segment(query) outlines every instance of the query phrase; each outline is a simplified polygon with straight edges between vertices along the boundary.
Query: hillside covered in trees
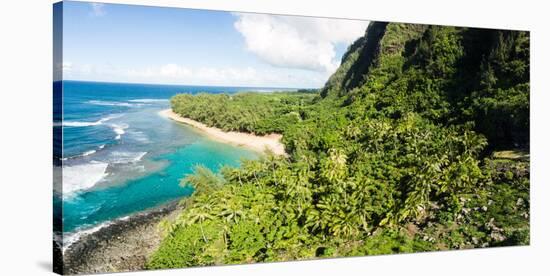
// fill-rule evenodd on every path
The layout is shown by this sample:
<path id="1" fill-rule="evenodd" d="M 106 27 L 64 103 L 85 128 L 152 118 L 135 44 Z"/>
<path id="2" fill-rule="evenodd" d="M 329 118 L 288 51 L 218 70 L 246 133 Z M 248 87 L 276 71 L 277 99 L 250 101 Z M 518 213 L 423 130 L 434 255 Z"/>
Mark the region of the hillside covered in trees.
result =
<path id="1" fill-rule="evenodd" d="M 269 154 L 257 161 L 244 161 L 240 168 L 224 168 L 219 175 L 201 167 L 183 179 L 181 184 L 195 187 L 194 195 L 181 201 L 186 207 L 176 220 L 164 222 L 165 237 L 159 249 L 148 261 L 148 268 L 172 268 L 189 266 L 280 261 L 326 257 L 367 255 L 529 244 L 529 32 L 375 22 L 371 22 L 364 36 L 350 46 L 339 68 L 318 93 L 296 93 L 177 96 L 172 99 L 172 108 L 176 113 L 227 130 L 245 131 L 260 134 L 281 132 L 288 156 L 278 157 Z"/>

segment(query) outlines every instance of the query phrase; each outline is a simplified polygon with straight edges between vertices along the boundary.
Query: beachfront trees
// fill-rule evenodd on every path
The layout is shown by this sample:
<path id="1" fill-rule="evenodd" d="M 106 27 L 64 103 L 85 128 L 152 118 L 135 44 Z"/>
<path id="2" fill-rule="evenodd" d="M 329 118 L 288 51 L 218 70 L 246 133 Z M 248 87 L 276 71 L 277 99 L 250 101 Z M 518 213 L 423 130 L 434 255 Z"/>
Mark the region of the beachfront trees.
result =
<path id="1" fill-rule="evenodd" d="M 372 23 L 365 37 L 351 46 L 340 67 L 319 95 L 293 93 L 217 95 L 178 95 L 172 99 L 172 107 L 177 113 L 223 129 L 262 133 L 277 132 L 282 134 L 288 157 L 268 155 L 256 161 L 245 161 L 240 168 L 224 168 L 220 177 L 202 168 L 185 179 L 198 189 L 147 266 L 151 268 L 290 260 L 320 257 L 350 256 L 523 244 L 529 244 L 529 172 L 528 141 L 529 81 L 528 77 L 529 51 L 528 33 L 518 32 L 386 23 Z M 494 152 L 504 148 L 511 151 Z"/>
<path id="2" fill-rule="evenodd" d="M 190 185 L 194 188 L 194 192 L 198 194 L 207 193 L 211 192 L 220 188 L 225 183 L 225 179 L 219 175 L 216 174 L 207 168 L 201 165 L 199 165 L 194 168 L 193 173 L 186 176 L 182 181 L 182 185 Z"/>
<path id="3" fill-rule="evenodd" d="M 224 94 L 211 94 L 203 93 L 195 95 L 185 94 L 176 95 L 171 100 L 173 111 L 181 115 L 206 124 L 206 125 L 216 127 L 226 131 L 236 131 L 253 133 L 261 135 L 272 133 L 283 133 L 287 126 L 295 124 L 302 120 L 303 109 L 314 100 L 316 94 L 309 92 L 294 92 L 290 93 L 286 92 L 268 93 L 243 93 L 245 92 L 230 95 Z"/>

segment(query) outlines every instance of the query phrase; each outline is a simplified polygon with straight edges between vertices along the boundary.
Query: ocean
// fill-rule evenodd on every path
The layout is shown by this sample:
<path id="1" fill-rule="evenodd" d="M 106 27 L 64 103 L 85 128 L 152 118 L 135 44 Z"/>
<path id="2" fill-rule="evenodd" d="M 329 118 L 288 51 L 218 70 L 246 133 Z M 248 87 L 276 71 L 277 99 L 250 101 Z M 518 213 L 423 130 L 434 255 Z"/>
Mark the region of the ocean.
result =
<path id="1" fill-rule="evenodd" d="M 113 220 L 123 218 L 137 212 L 164 204 L 192 193 L 193 188 L 180 186 L 180 180 L 197 165 L 203 165 L 217 172 L 223 166 L 239 166 L 241 159 L 258 159 L 258 154 L 249 150 L 210 140 L 195 129 L 172 121 L 159 115 L 159 111 L 170 107 L 169 98 L 178 93 L 232 93 L 242 91 L 272 91 L 281 89 L 241 87 L 185 86 L 62 81 L 54 84 L 54 102 L 59 104 L 54 110 L 54 133 L 63 133 L 63 140 L 54 140 L 54 175 L 62 175 L 62 185 L 54 182 L 54 221 L 60 221 L 54 231 L 62 235 L 66 243 L 71 243 L 84 233 L 97 229 Z M 63 97 L 61 102 L 59 90 L 62 86 Z"/>

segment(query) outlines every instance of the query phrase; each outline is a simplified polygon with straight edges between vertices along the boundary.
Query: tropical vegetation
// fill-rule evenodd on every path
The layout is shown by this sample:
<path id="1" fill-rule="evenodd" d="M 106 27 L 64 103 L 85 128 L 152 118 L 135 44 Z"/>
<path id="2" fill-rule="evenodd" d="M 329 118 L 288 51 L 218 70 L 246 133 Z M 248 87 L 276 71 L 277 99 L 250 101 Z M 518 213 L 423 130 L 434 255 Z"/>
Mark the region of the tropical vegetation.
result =
<path id="1" fill-rule="evenodd" d="M 192 266 L 280 261 L 342 256 L 354 256 L 529 244 L 529 32 L 372 22 L 365 35 L 350 46 L 339 68 L 319 91 L 304 93 L 249 93 L 233 95 L 177 95 L 172 100 L 172 108 L 177 113 L 222 129 L 244 131 L 259 134 L 282 133 L 287 156 L 275 156 L 269 153 L 259 160 L 244 160 L 240 168 L 227 167 L 216 173 L 200 166 L 182 179 L 182 185 L 192 185 L 195 189 L 193 196 L 183 199 L 184 210 L 175 221 L 164 221 L 165 237 L 159 248 L 148 260 L 148 269 Z"/>

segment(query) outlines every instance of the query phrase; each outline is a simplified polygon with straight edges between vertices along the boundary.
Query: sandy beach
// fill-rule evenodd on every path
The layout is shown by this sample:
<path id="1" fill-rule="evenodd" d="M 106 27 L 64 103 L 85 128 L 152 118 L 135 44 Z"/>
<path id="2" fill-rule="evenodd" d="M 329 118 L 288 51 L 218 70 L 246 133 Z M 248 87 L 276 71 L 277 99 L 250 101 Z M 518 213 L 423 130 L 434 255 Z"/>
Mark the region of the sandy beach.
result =
<path id="1" fill-rule="evenodd" d="M 264 136 L 259 136 L 248 133 L 229 131 L 231 132 L 226 132 L 218 128 L 213 127 L 209 127 L 206 125 L 197 121 L 187 118 L 185 118 L 175 113 L 170 109 L 159 111 L 159 115 L 173 120 L 182 123 L 192 126 L 200 130 L 214 140 L 248 148 L 258 152 L 264 153 L 266 149 L 271 151 L 277 155 L 285 155 L 284 145 L 281 142 L 282 135 L 278 134 L 272 134 Z"/>
<path id="2" fill-rule="evenodd" d="M 145 264 L 150 255 L 157 249 L 162 239 L 158 226 L 162 219 L 172 220 L 182 211 L 176 200 L 170 203 L 134 214 L 122 219 L 115 220 L 106 226 L 88 234 L 83 235 L 63 252 L 58 244 L 54 242 L 54 251 L 57 259 L 63 260 L 64 266 L 56 267 L 56 271 L 71 274 L 115 272 L 133 271 L 145 269 Z M 225 132 L 220 129 L 209 127 L 199 122 L 182 117 L 168 109 L 160 111 L 160 115 L 175 121 L 189 125 L 202 132 L 212 139 L 222 142 L 244 147 L 263 153 L 268 149 L 277 155 L 285 155 L 284 146 L 280 141 L 283 135 L 275 134 L 264 136 L 257 136 L 249 133 L 231 132 Z M 58 260 L 58 264 L 63 263 Z"/>

